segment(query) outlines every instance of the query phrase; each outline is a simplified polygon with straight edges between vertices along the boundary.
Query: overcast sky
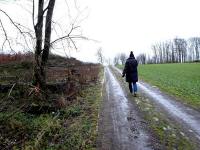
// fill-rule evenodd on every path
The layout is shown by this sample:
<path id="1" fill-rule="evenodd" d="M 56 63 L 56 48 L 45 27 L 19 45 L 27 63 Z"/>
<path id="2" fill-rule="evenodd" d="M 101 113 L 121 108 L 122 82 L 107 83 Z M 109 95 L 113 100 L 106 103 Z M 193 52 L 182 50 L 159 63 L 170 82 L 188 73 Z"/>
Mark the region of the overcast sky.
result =
<path id="1" fill-rule="evenodd" d="M 99 47 L 102 47 L 104 54 L 107 58 L 113 58 L 118 53 L 124 52 L 128 55 L 131 50 L 137 55 L 143 52 L 151 53 L 151 46 L 153 43 L 172 39 L 177 36 L 177 37 L 188 38 L 194 36 L 200 36 L 200 0 L 77 0 L 77 6 L 82 12 L 78 20 L 85 19 L 80 24 L 82 28 L 83 35 L 98 41 L 99 42 L 89 41 L 80 41 L 77 43 L 79 50 L 76 52 L 71 51 L 70 55 L 85 61 L 96 61 L 95 53 Z M 55 18 L 62 23 L 63 17 L 69 16 L 69 12 L 66 8 L 66 2 L 62 0 L 57 0 L 57 6 L 55 12 Z M 73 19 L 78 14 L 73 10 L 73 0 L 68 0 L 68 4 L 71 10 L 70 12 Z M 9 9 L 2 5 L 7 11 L 13 11 L 16 15 L 15 9 L 12 8 L 10 3 L 10 9 Z"/>

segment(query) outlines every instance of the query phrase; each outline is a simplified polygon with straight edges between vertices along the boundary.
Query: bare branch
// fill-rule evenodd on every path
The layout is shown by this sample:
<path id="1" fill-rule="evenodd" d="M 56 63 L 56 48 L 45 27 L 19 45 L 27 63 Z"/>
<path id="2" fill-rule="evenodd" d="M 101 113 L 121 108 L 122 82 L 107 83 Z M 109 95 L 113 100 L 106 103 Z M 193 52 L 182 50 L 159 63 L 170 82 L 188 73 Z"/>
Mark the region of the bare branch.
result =
<path id="1" fill-rule="evenodd" d="M 60 38 L 59 32 L 58 34 L 57 30 L 55 26 L 56 25 L 58 25 L 58 26 L 62 32 L 62 29 L 59 23 L 55 22 L 52 20 L 52 24 L 53 22 L 52 26 L 54 31 L 58 38 L 59 36 Z M 61 41 L 62 48 L 64 51 L 66 56 L 67 56 L 65 51 L 65 47 L 63 41 Z M 51 48 L 53 48 L 53 45 L 51 45 Z M 63 36 L 63 35 L 62 34 L 62 36 Z M 54 24 L 55 24 L 55 25 L 54 25 Z"/>
<path id="2" fill-rule="evenodd" d="M 32 15 L 32 19 L 33 27 L 35 27 L 35 21 L 34 23 L 35 13 L 35 0 L 33 0 Z"/>
<path id="3" fill-rule="evenodd" d="M 67 36 L 64 36 L 57 39 L 51 42 L 51 46 L 52 45 L 58 42 L 59 41 L 66 39 L 70 39 L 69 38 L 68 34 Z"/>
<path id="4" fill-rule="evenodd" d="M 29 35 L 32 39 L 35 39 L 34 35 L 31 34 L 31 32 L 34 32 L 32 30 L 27 27 L 24 26 L 20 24 L 15 22 L 16 24 L 17 25 L 23 28 L 28 30 L 28 32 L 24 31 L 21 33 Z"/>
<path id="5" fill-rule="evenodd" d="M 77 50 L 77 48 L 75 42 L 72 38 L 69 38 L 69 39 L 73 45 L 76 50 Z"/>
<path id="6" fill-rule="evenodd" d="M 21 30 L 11 18 L 6 12 L 0 9 L 1 12 L 5 14 L 14 26 L 18 29 L 21 34 L 22 31 Z"/>
<path id="7" fill-rule="evenodd" d="M 68 3 L 67 0 L 65 0 L 66 5 L 67 7 L 68 13 L 67 13 L 70 20 L 72 19 L 70 11 L 70 8 Z"/>
<path id="8" fill-rule="evenodd" d="M 23 37 L 26 44 L 29 49 L 30 49 L 26 38 L 25 33 L 27 34 L 29 32 L 23 32 L 20 28 L 19 26 L 23 26 L 13 21 L 11 17 L 4 11 L 0 9 L 0 13 L 1 12 L 7 16 L 7 17 L 14 26 L 19 32 Z M 4 32 L 6 32 L 5 29 Z M 29 33 L 29 35 L 30 35 L 30 34 Z"/>
<path id="9" fill-rule="evenodd" d="M 48 10 L 49 6 L 49 5 L 43 10 L 43 14 Z"/>
<path id="10" fill-rule="evenodd" d="M 76 29 L 80 27 L 81 26 L 75 26 L 75 28 L 73 23 L 72 26 L 69 32 L 66 36 L 63 36 L 57 39 L 52 42 L 51 41 L 51 45 L 55 44 L 56 42 L 61 41 L 65 39 L 70 39 L 70 41 L 72 40 L 70 38 L 72 37 L 70 37 L 72 32 Z"/>
<path id="11" fill-rule="evenodd" d="M 80 13 L 80 10 L 77 4 L 77 2 L 78 1 L 74 0 L 74 4 L 77 11 Z"/>
<path id="12" fill-rule="evenodd" d="M 14 51 L 11 45 L 10 40 L 9 40 L 5 29 L 1 20 L 0 18 L 0 23 L 4 33 L 5 39 L 2 45 L 2 51 L 4 48 L 4 46 L 7 41 L 8 43 L 8 44 L 11 50 Z"/>

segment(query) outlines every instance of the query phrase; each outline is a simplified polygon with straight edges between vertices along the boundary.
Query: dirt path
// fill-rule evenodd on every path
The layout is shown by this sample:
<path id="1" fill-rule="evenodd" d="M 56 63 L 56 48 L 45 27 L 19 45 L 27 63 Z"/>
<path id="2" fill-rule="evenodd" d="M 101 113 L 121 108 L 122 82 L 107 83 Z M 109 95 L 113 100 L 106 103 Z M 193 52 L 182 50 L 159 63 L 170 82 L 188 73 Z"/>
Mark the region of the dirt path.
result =
<path id="1" fill-rule="evenodd" d="M 120 85 L 107 66 L 105 69 L 105 78 L 103 96 L 104 97 L 101 111 L 100 115 L 99 126 L 99 130 L 98 149 L 109 150 L 148 150 L 153 149 L 151 143 L 152 139 L 151 135 L 148 131 L 148 128 L 146 123 L 140 116 L 135 106 L 126 98 Z"/>
<path id="2" fill-rule="evenodd" d="M 138 83 L 140 95 L 146 96 L 158 109 L 158 110 L 163 112 L 167 114 L 170 119 L 173 120 L 181 126 L 184 131 L 190 135 L 190 138 L 192 138 L 199 143 L 200 143 L 200 112 L 197 111 L 190 108 L 179 102 L 173 97 L 163 93 L 157 88 L 149 85 L 149 84 L 142 82 L 140 82 Z M 121 75 L 121 70 L 117 69 L 119 68 L 114 68 L 120 73 Z"/>

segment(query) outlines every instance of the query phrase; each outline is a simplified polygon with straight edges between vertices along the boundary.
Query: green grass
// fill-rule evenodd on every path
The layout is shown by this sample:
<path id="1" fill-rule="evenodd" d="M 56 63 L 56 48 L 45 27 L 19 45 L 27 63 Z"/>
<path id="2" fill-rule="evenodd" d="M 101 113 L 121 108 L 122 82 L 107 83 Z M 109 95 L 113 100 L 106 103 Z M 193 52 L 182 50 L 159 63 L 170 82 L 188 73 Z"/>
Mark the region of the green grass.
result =
<path id="1" fill-rule="evenodd" d="M 200 64 L 198 63 L 188 63 L 184 64 L 166 64 L 146 65 L 140 65 L 139 68 L 139 76 L 141 79 L 150 83 L 157 86 L 163 90 L 181 99 L 186 103 L 198 109 L 200 108 Z"/>
<path id="2" fill-rule="evenodd" d="M 176 97 L 181 100 L 185 103 L 193 107 L 193 108 L 200 109 L 200 63 L 185 63 L 183 64 L 155 64 L 143 65 L 139 65 L 138 72 L 139 70 L 139 78 L 149 83 L 158 87 L 162 90 Z M 123 66 L 118 66 L 119 68 L 123 68 Z"/>

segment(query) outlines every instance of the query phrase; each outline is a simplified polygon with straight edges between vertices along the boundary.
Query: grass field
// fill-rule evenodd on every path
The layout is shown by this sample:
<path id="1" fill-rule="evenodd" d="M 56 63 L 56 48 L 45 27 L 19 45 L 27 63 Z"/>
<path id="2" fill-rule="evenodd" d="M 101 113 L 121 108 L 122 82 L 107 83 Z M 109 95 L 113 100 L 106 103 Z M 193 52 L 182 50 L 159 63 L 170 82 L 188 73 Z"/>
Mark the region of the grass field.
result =
<path id="1" fill-rule="evenodd" d="M 162 90 L 170 94 L 175 96 L 179 99 L 183 100 L 184 102 L 197 109 L 200 109 L 200 63 L 187 63 L 183 64 L 157 64 L 143 65 L 139 65 L 138 72 L 139 70 L 139 78 L 149 83 L 158 87 Z M 118 67 L 122 69 L 122 66 Z"/>

